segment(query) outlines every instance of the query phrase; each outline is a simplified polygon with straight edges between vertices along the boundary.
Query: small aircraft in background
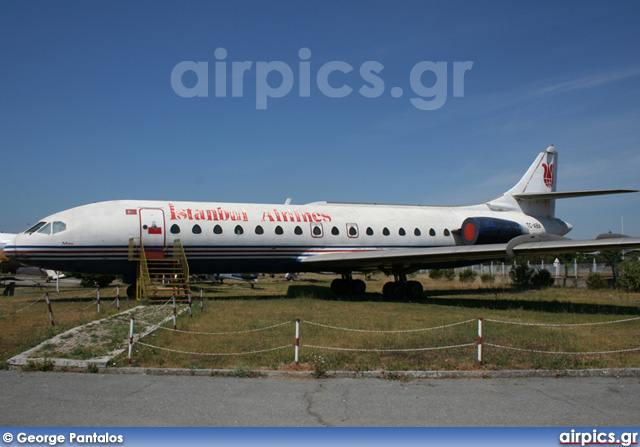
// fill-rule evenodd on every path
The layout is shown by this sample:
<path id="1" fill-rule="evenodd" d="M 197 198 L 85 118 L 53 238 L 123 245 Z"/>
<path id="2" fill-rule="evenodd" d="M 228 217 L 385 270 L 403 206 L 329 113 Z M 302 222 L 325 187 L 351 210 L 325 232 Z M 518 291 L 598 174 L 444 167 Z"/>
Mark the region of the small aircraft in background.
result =
<path id="1" fill-rule="evenodd" d="M 258 279 L 258 274 L 233 274 L 226 273 L 228 274 L 220 274 L 206 275 L 213 281 L 222 284 L 226 280 L 242 281 L 243 282 L 249 283 L 251 288 L 254 288 L 256 283 Z"/>
<path id="2" fill-rule="evenodd" d="M 192 274 L 208 274 L 212 272 L 257 272 L 266 273 L 333 272 L 341 276 L 332 282 L 333 292 L 360 294 L 366 290 L 366 282 L 352 277 L 353 272 L 383 271 L 395 279 L 384 285 L 383 294 L 390 298 L 419 298 L 424 291 L 421 282 L 407 280 L 407 275 L 421 269 L 458 267 L 523 255 L 552 254 L 640 248 L 640 238 L 605 235 L 586 240 L 572 240 L 564 237 L 573 226 L 555 216 L 556 199 L 635 192 L 621 189 L 556 192 L 558 151 L 551 146 L 539 154 L 519 182 L 501 196 L 479 204 L 463 206 L 437 206 L 315 202 L 304 205 L 280 204 L 223 203 L 121 200 L 95 203 L 74 208 L 51 215 L 16 236 L 4 249 L 6 255 L 20 262 L 49 269 L 86 273 L 122 275 L 126 283 L 135 284 L 137 265 L 129 259 L 129 241 L 136 238 L 144 242 L 145 251 L 161 256 L 172 256 L 174 241 L 180 239 Z M 135 287 L 129 286 L 128 295 L 134 293 Z"/>

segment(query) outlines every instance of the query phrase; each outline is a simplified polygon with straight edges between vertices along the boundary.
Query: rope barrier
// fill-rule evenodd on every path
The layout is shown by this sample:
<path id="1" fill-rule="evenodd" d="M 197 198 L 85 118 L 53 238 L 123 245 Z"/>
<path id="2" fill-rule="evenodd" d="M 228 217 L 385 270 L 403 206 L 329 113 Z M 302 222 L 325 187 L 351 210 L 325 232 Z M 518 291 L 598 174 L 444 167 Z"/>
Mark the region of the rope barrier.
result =
<path id="1" fill-rule="evenodd" d="M 82 312 L 87 309 L 93 306 L 96 306 L 96 302 L 92 302 L 89 304 L 81 308 L 73 310 L 69 310 L 61 311 L 56 310 L 56 313 L 77 313 Z"/>
<path id="2" fill-rule="evenodd" d="M 640 350 L 640 348 L 633 348 L 629 349 L 608 351 L 588 352 L 573 352 L 553 351 L 549 351 L 529 349 L 511 347 L 495 344 L 485 342 L 484 345 L 498 348 L 511 350 L 525 352 L 529 352 L 545 354 L 551 354 L 574 355 L 594 355 L 609 354 L 631 352 Z"/>
<path id="3" fill-rule="evenodd" d="M 45 296 L 43 295 L 42 295 L 34 301 L 30 303 L 24 307 L 16 311 L 6 315 L 0 315 L 0 318 L 6 318 L 19 313 L 32 306 L 41 300 Z"/>
<path id="4" fill-rule="evenodd" d="M 274 348 L 246 352 L 234 353 L 202 353 L 186 351 L 179 350 L 161 347 L 149 344 L 139 341 L 135 343 L 154 349 L 159 349 L 165 351 L 183 354 L 195 355 L 210 356 L 235 356 L 253 354 L 268 352 L 279 350 L 287 348 L 291 348 L 291 345 L 287 345 Z"/>
<path id="5" fill-rule="evenodd" d="M 583 323 L 570 323 L 564 324 L 542 323 L 515 322 L 490 319 L 483 319 L 486 321 L 495 323 L 516 325 L 529 326 L 561 327 L 570 327 L 589 326 L 610 324 L 621 323 L 640 320 L 640 316 L 621 320 L 615 320 L 603 322 Z"/>
<path id="6" fill-rule="evenodd" d="M 156 325 L 155 324 L 139 320 L 137 321 L 141 324 L 173 332 L 193 334 L 196 335 L 228 335 L 250 333 L 262 331 L 271 329 L 286 325 L 291 323 L 294 321 L 288 321 L 271 326 L 263 328 L 254 329 L 241 331 L 225 332 L 209 332 L 191 331 L 176 329 L 174 329 Z"/>
<path id="7" fill-rule="evenodd" d="M 413 348 L 403 349 L 367 349 L 349 348 L 329 347 L 310 345 L 300 345 L 303 347 L 319 349 L 324 349 L 340 351 L 368 352 L 404 352 L 425 351 L 440 350 L 458 348 L 465 347 L 476 346 L 476 343 L 466 343 L 468 344 L 453 345 L 449 346 L 437 347 Z"/>
<path id="8" fill-rule="evenodd" d="M 425 328 L 404 330 L 387 331 L 373 330 L 366 330 L 345 328 L 316 323 L 304 320 L 302 322 L 312 325 L 333 329 L 353 332 L 370 333 L 408 333 L 421 332 L 433 330 L 446 328 L 465 324 L 476 321 L 475 319 L 470 319 L 464 321 L 436 327 Z"/>

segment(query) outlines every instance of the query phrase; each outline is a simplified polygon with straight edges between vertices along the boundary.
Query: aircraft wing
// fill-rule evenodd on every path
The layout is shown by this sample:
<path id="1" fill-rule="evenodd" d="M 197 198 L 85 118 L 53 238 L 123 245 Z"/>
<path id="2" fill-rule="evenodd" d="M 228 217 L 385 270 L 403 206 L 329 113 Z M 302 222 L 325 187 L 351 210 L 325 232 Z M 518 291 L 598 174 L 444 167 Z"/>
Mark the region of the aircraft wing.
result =
<path id="1" fill-rule="evenodd" d="M 541 235 L 527 235 L 518 237 L 506 244 L 463 245 L 457 246 L 427 247 L 365 250 L 322 254 L 301 258 L 302 263 L 318 268 L 335 271 L 343 269 L 355 270 L 364 269 L 388 269 L 395 266 L 425 268 L 439 268 L 451 263 L 466 263 L 471 264 L 484 261 L 502 259 L 522 255 L 559 254 L 565 253 L 636 249 L 640 248 L 640 238 L 624 237 L 601 237 L 597 239 L 581 240 L 574 240 L 543 234 Z"/>

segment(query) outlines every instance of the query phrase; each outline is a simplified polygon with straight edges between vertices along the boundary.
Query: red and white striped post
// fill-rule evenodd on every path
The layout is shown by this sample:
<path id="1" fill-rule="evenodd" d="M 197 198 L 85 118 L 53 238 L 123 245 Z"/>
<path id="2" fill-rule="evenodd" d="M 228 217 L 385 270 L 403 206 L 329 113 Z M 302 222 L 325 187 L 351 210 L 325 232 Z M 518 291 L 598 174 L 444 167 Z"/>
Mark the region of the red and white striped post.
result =
<path id="1" fill-rule="evenodd" d="M 478 350 L 478 365 L 481 366 L 482 364 L 482 328 L 483 318 L 481 317 L 479 318 L 478 319 L 478 340 L 477 344 Z"/>
<path id="2" fill-rule="evenodd" d="M 300 364 L 299 363 L 299 349 L 300 329 L 300 319 L 296 319 L 295 332 L 295 347 L 294 360 L 296 365 Z"/>
<path id="3" fill-rule="evenodd" d="M 97 312 L 100 313 L 100 287 L 98 284 L 97 289 Z"/>
<path id="4" fill-rule="evenodd" d="M 128 352 L 128 364 L 131 364 L 132 358 L 132 352 L 134 341 L 134 318 L 132 317 L 130 321 L 129 343 Z"/>
<path id="5" fill-rule="evenodd" d="M 189 311 L 191 319 L 193 317 L 192 306 L 192 300 L 190 292 L 188 292 L 188 297 Z"/>
<path id="6" fill-rule="evenodd" d="M 52 310 L 48 292 L 45 294 L 46 301 L 48 308 L 50 319 L 52 326 L 55 326 Z"/>
<path id="7" fill-rule="evenodd" d="M 203 291 L 201 288 L 200 293 L 200 310 L 202 313 L 203 309 Z"/>
<path id="8" fill-rule="evenodd" d="M 119 312 L 120 308 L 120 284 L 117 284 L 117 292 L 116 299 L 117 309 Z"/>
<path id="9" fill-rule="evenodd" d="M 174 330 L 178 329 L 177 328 L 177 314 L 176 297 L 176 293 L 174 289 L 173 296 L 173 322 Z"/>

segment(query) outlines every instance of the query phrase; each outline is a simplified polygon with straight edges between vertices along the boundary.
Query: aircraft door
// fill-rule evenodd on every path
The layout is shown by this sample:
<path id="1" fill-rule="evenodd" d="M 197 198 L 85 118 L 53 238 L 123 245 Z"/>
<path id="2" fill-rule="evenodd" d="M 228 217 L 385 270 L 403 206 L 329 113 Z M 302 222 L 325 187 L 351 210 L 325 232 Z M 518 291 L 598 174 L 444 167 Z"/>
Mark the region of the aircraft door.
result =
<path id="1" fill-rule="evenodd" d="M 140 222 L 140 237 L 144 246 L 147 258 L 157 259 L 164 257 L 164 249 L 166 245 L 165 223 L 164 212 L 162 209 L 150 208 L 143 208 L 139 210 Z"/>

